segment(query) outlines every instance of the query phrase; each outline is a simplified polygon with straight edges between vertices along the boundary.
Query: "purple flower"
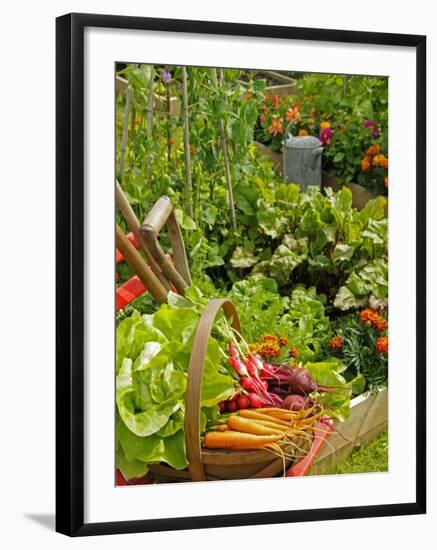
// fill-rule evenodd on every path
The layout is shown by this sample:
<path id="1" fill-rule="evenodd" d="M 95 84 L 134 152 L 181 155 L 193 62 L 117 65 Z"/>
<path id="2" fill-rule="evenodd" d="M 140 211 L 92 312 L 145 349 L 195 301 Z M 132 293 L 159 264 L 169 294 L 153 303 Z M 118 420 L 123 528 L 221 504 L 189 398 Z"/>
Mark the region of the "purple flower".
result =
<path id="1" fill-rule="evenodd" d="M 376 122 L 371 119 L 366 119 L 363 124 L 364 128 L 374 127 L 378 127 L 377 126 Z"/>
<path id="2" fill-rule="evenodd" d="M 332 128 L 328 127 L 321 130 L 319 134 L 319 139 L 322 143 L 324 145 L 328 145 L 334 134 Z"/>
<path id="3" fill-rule="evenodd" d="M 368 119 L 364 121 L 363 126 L 365 128 L 373 128 L 373 130 L 372 134 L 374 139 L 377 139 L 379 136 L 379 130 L 377 125 L 376 122 L 371 119 Z"/>
<path id="4" fill-rule="evenodd" d="M 166 84 L 168 84 L 171 80 L 171 73 L 165 69 L 163 69 L 161 74 L 163 82 Z"/>

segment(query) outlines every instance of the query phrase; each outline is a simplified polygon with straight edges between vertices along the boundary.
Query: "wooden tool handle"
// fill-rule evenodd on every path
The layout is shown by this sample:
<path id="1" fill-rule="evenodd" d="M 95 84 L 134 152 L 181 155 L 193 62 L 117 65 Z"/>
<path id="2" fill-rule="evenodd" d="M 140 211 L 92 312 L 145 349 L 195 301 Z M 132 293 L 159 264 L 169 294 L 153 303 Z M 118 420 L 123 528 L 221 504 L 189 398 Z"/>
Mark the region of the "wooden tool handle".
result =
<path id="1" fill-rule="evenodd" d="M 116 183 L 116 202 L 117 206 L 129 228 L 132 232 L 140 245 L 147 259 L 147 261 L 155 275 L 168 292 L 171 288 L 169 282 L 163 275 L 156 261 L 151 254 L 140 232 L 140 224 L 121 186 L 117 180 Z"/>
<path id="2" fill-rule="evenodd" d="M 219 311 L 223 309 L 225 314 L 228 319 L 232 318 L 232 326 L 240 335 L 241 329 L 238 314 L 232 302 L 226 299 L 214 299 L 209 302 L 203 311 L 195 334 L 187 377 L 187 385 L 185 401 L 185 441 L 190 473 L 193 481 L 205 481 L 206 477 L 203 466 L 201 454 L 200 431 L 201 397 L 204 366 L 208 343 L 214 322 Z"/>
<path id="3" fill-rule="evenodd" d="M 128 239 L 121 228 L 116 223 L 116 245 L 119 250 L 125 259 L 130 268 L 136 273 L 146 287 L 150 292 L 153 298 L 160 304 L 167 302 L 167 291 L 160 282 L 142 257 Z"/>
<path id="4" fill-rule="evenodd" d="M 191 281 L 186 254 L 181 232 L 177 222 L 173 206 L 169 198 L 163 195 L 155 204 L 152 209 L 146 217 L 143 224 L 140 229 L 141 236 L 154 259 L 162 272 L 174 285 L 179 293 L 183 294 L 186 288 L 191 285 Z M 164 226 L 167 226 L 170 241 L 174 255 L 174 266 L 168 259 L 158 241 L 158 235 Z"/>

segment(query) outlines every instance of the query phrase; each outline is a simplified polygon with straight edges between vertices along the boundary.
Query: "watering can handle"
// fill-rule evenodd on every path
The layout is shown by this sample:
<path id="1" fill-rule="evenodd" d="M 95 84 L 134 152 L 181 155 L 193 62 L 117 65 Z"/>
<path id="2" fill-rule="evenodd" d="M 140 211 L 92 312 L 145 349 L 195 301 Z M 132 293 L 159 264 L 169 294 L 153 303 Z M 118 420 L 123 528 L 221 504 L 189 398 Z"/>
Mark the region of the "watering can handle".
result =
<path id="1" fill-rule="evenodd" d="M 316 163 L 318 158 L 323 152 L 324 147 L 317 147 L 311 151 L 312 169 L 315 169 L 316 167 Z"/>

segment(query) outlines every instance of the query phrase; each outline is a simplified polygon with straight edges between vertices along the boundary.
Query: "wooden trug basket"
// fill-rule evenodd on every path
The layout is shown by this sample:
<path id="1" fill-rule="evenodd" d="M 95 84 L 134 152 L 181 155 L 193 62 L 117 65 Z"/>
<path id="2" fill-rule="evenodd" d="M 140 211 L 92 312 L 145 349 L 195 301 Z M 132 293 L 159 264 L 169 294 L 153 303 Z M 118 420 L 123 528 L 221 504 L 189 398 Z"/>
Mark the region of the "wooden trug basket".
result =
<path id="1" fill-rule="evenodd" d="M 150 473 L 158 479 L 169 480 L 201 481 L 212 480 L 224 480 L 271 477 L 284 472 L 284 461 L 269 451 L 265 450 L 234 451 L 220 450 L 209 450 L 201 447 L 200 414 L 200 407 L 204 366 L 208 342 L 214 322 L 218 313 L 222 309 L 228 319 L 232 320 L 232 326 L 238 334 L 242 333 L 238 314 L 232 302 L 226 299 L 214 299 L 209 302 L 202 313 L 194 338 L 187 377 L 187 387 L 185 401 L 185 436 L 186 450 L 189 463 L 188 470 L 179 471 L 165 465 L 150 465 Z M 310 445 L 307 441 L 300 441 L 299 445 L 303 451 L 296 453 L 295 460 L 285 460 L 286 468 L 304 456 L 309 451 Z"/>

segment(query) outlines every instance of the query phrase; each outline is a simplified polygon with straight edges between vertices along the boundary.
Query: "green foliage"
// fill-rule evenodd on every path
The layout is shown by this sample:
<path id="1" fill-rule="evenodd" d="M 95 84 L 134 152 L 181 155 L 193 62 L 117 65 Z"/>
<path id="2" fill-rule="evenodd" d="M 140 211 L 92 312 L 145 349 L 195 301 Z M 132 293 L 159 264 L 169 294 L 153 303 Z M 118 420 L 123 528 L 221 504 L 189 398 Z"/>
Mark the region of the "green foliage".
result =
<path id="1" fill-rule="evenodd" d="M 259 198 L 257 217 L 261 233 L 251 243 L 251 249 L 236 248 L 231 259 L 231 264 L 250 270 L 252 274 L 262 274 L 275 279 L 283 292 L 289 287 L 301 281 L 308 286 L 315 286 L 318 292 L 326 295 L 330 305 L 343 310 L 364 305 L 370 297 L 384 303 L 387 298 L 387 220 L 384 216 L 385 199 L 380 197 L 369 202 L 361 212 L 353 210 L 351 193 L 347 187 L 335 194 L 328 188 L 326 196 L 315 188 L 310 188 L 304 193 L 294 184 L 281 184 L 271 187 L 258 185 L 258 189 L 263 198 Z"/>
<path id="2" fill-rule="evenodd" d="M 388 380 L 388 355 L 378 350 L 376 344 L 379 337 L 387 336 L 387 331 L 378 331 L 369 323 L 361 322 L 358 313 L 348 316 L 340 320 L 335 328 L 336 334 L 342 336 L 342 347 L 333 353 L 346 365 L 348 369 L 347 373 L 349 378 L 353 378 L 361 374 L 364 377 L 365 383 L 363 390 L 369 390 L 375 393 L 379 388 L 387 386 Z"/>
<path id="3" fill-rule="evenodd" d="M 305 368 L 319 385 L 326 386 L 336 386 L 336 392 L 319 392 L 318 400 L 323 404 L 325 411 L 328 415 L 341 421 L 345 420 L 349 417 L 350 407 L 351 390 L 346 380 L 342 374 L 347 368 L 342 362 L 334 358 L 328 358 L 327 360 L 313 363 L 309 362 L 305 363 Z"/>
<path id="4" fill-rule="evenodd" d="M 245 338 L 250 342 L 257 342 L 263 334 L 270 333 L 287 337 L 290 346 L 294 346 L 299 351 L 299 360 L 305 361 L 316 360 L 322 356 L 322 349 L 330 334 L 329 319 L 325 313 L 324 302 L 325 296 L 317 296 L 315 288 L 307 289 L 301 285 L 295 286 L 290 296 L 281 296 L 278 292 L 278 286 L 274 279 L 259 276 L 255 276 L 235 283 L 228 295 L 237 306 Z"/>

